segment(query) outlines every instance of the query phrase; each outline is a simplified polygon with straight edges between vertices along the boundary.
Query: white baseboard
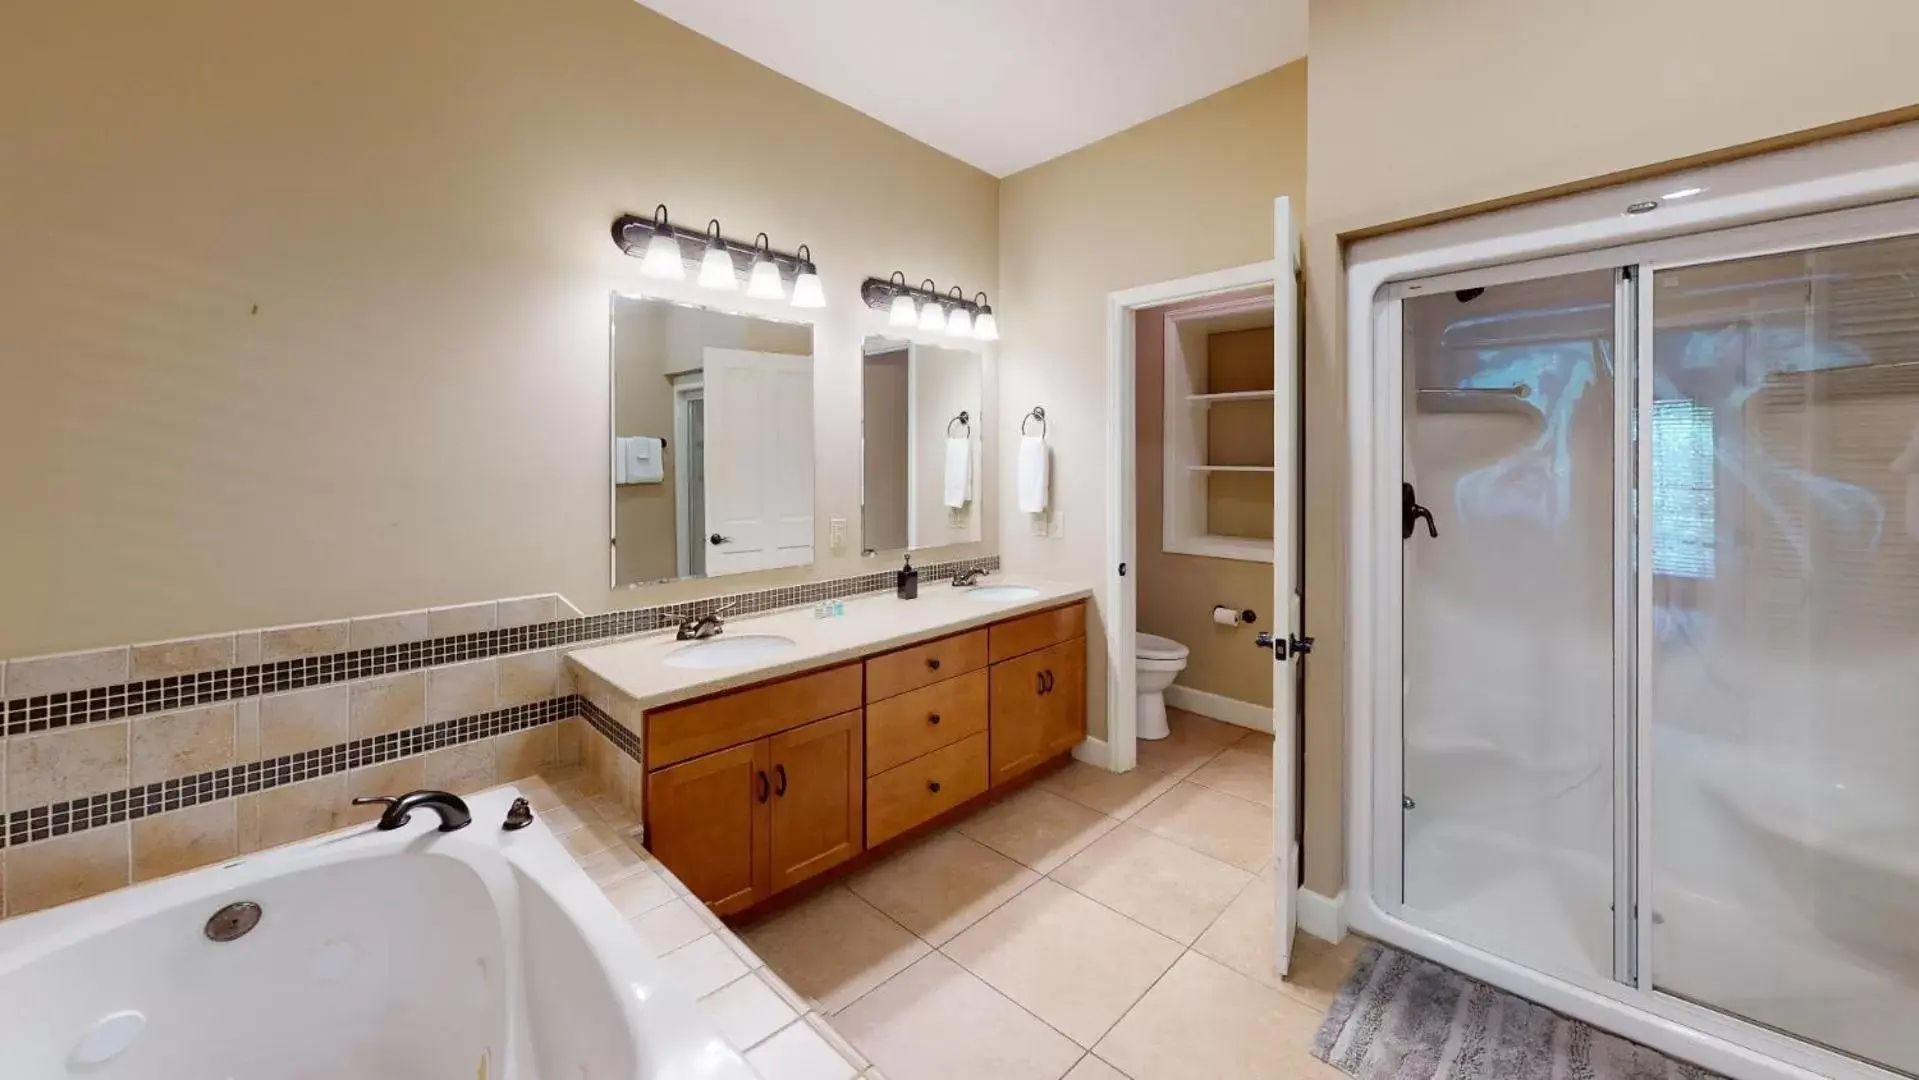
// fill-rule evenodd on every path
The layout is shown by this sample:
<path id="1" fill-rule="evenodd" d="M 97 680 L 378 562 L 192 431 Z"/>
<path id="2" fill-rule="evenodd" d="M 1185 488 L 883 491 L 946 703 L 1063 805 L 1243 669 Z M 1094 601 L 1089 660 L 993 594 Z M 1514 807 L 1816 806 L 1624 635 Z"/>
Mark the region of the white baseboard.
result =
<path id="1" fill-rule="evenodd" d="M 1072 754 L 1075 759 L 1109 770 L 1112 768 L 1108 741 L 1088 736 L 1072 750 Z"/>
<path id="2" fill-rule="evenodd" d="M 1346 928 L 1343 916 L 1344 890 L 1337 897 L 1329 898 L 1302 887 L 1297 892 L 1298 929 L 1314 937 L 1330 943 L 1338 943 L 1345 935 Z"/>
<path id="3" fill-rule="evenodd" d="M 1170 706 L 1232 724 L 1267 733 L 1273 733 L 1273 709 L 1240 700 L 1175 684 L 1164 692 L 1165 701 Z"/>

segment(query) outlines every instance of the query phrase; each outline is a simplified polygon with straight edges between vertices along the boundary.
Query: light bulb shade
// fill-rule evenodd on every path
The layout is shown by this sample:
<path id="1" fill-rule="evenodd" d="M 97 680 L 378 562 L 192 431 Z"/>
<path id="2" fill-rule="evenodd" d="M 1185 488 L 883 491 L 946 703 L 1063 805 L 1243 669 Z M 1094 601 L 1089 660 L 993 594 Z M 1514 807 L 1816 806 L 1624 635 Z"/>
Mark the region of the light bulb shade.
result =
<path id="1" fill-rule="evenodd" d="M 936 301 L 928 300 L 921 305 L 918 323 L 918 328 L 923 331 L 936 333 L 945 329 L 946 320 L 942 305 Z"/>
<path id="2" fill-rule="evenodd" d="M 977 340 L 986 341 L 997 341 L 999 337 L 995 315 L 989 310 L 983 310 L 973 321 L 973 335 Z"/>
<path id="3" fill-rule="evenodd" d="M 761 258 L 755 260 L 750 273 L 746 292 L 749 297 L 760 299 L 778 300 L 783 298 L 784 290 L 778 266 L 769 259 Z"/>
<path id="4" fill-rule="evenodd" d="M 902 293 L 895 295 L 891 302 L 888 323 L 890 327 L 911 328 L 917 326 L 918 316 L 914 301 L 909 295 Z"/>
<path id="5" fill-rule="evenodd" d="M 660 279 L 683 280 L 685 276 L 685 269 L 678 242 L 671 234 L 661 231 L 653 234 L 647 243 L 641 269 L 646 276 Z"/>
<path id="6" fill-rule="evenodd" d="M 735 291 L 739 284 L 737 274 L 730 255 L 724 248 L 716 244 L 709 244 L 702 258 L 698 282 L 701 287 L 722 291 Z"/>
<path id="7" fill-rule="evenodd" d="M 806 309 L 821 309 L 827 306 L 821 281 L 817 273 L 809 264 L 805 264 L 801 269 L 795 280 L 791 301 L 792 307 Z"/>
<path id="8" fill-rule="evenodd" d="M 947 334 L 954 337 L 963 338 L 971 337 L 973 333 L 972 317 L 966 308 L 962 306 L 954 306 L 948 317 L 945 328 Z"/>

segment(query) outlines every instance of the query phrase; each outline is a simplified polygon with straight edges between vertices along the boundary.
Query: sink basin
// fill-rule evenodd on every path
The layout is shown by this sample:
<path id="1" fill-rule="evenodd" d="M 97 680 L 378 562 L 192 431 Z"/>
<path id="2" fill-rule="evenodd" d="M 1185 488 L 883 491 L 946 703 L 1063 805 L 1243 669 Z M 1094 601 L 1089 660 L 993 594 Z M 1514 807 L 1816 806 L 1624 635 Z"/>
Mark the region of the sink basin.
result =
<path id="1" fill-rule="evenodd" d="M 1037 596 L 1039 592 L 1036 588 L 1016 585 L 990 585 L 971 588 L 965 591 L 968 598 L 976 601 L 1005 603 L 1029 600 Z"/>
<path id="2" fill-rule="evenodd" d="M 796 642 L 784 636 L 761 634 L 714 638 L 689 644 L 668 654 L 664 662 L 669 666 L 681 668 L 706 669 L 748 665 L 773 660 L 793 650 Z"/>

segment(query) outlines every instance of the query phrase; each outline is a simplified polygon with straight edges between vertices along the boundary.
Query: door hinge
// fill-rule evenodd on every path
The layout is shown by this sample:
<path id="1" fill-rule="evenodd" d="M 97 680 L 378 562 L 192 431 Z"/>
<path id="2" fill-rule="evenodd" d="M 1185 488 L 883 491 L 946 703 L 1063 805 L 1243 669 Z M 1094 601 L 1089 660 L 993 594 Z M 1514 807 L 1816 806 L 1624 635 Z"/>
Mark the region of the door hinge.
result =
<path id="1" fill-rule="evenodd" d="M 1291 635 L 1285 638 L 1275 638 L 1272 634 L 1262 631 L 1256 635 L 1255 643 L 1257 647 L 1273 651 L 1276 662 L 1283 662 L 1290 658 L 1307 654 L 1312 651 L 1315 639 L 1311 637 L 1302 637 Z"/>

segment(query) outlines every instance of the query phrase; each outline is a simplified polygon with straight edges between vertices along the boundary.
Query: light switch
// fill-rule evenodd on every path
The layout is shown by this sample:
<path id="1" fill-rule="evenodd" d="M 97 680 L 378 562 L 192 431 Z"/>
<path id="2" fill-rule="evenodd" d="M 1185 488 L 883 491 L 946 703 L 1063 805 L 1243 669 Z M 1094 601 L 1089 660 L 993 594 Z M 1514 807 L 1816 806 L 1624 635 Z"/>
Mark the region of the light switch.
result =
<path id="1" fill-rule="evenodd" d="M 830 518 L 829 523 L 829 549 L 835 552 L 841 551 L 845 548 L 847 519 L 843 518 Z"/>

